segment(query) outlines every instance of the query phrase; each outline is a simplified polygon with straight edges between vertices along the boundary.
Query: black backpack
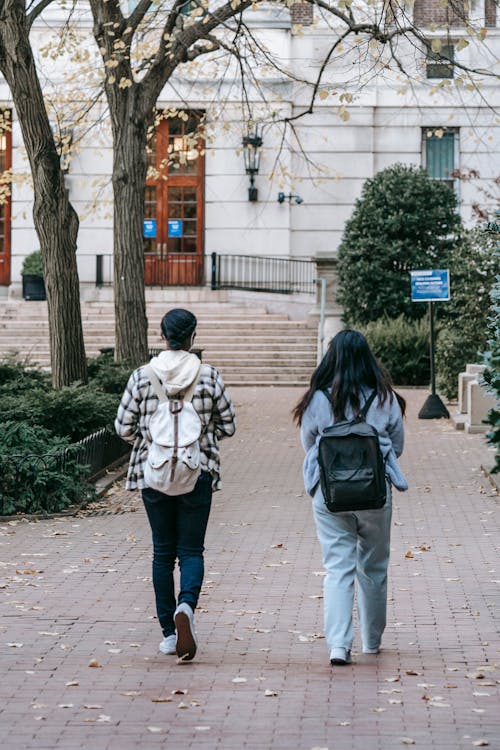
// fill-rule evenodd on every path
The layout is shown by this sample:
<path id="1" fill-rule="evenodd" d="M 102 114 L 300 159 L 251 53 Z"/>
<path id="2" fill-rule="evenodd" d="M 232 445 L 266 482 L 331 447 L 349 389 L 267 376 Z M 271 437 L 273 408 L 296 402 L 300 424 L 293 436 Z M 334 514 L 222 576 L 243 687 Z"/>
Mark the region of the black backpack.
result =
<path id="1" fill-rule="evenodd" d="M 353 511 L 382 508 L 386 501 L 386 484 L 384 460 L 380 449 L 377 430 L 366 422 L 366 415 L 376 395 L 374 390 L 356 418 L 351 421 L 340 421 L 324 429 L 319 442 L 318 458 L 320 473 L 320 484 L 327 508 L 332 512 Z M 325 390 L 324 395 L 330 400 L 330 394 Z"/>

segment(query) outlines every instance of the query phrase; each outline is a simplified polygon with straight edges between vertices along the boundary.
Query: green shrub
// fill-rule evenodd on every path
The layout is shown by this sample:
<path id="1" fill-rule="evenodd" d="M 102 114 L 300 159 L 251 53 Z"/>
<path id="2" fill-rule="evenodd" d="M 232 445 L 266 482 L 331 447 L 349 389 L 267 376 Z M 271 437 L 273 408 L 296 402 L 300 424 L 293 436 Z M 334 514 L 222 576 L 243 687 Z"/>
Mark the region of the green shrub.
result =
<path id="1" fill-rule="evenodd" d="M 500 472 L 500 276 L 498 276 L 491 292 L 491 305 L 489 319 L 489 328 L 488 351 L 484 356 L 483 360 L 487 367 L 483 377 L 489 389 L 497 397 L 497 406 L 488 411 L 487 422 L 490 426 L 487 436 L 488 442 L 496 448 L 495 463 L 493 470 L 496 473 Z M 496 258 L 500 258 L 500 244 L 495 251 Z"/>
<path id="2" fill-rule="evenodd" d="M 495 253 L 495 238 L 477 229 L 463 232 L 459 242 L 451 252 L 449 260 L 451 294 L 450 301 L 435 305 L 440 323 L 440 331 L 437 337 L 436 349 L 437 388 L 448 398 L 456 398 L 458 386 L 458 374 L 464 370 L 467 363 L 479 362 L 483 351 L 487 348 L 488 330 L 488 319 L 490 308 L 490 293 L 499 269 L 499 255 Z"/>
<path id="3" fill-rule="evenodd" d="M 59 390 L 36 388 L 11 395 L 4 395 L 0 402 L 0 421 L 26 422 L 49 430 L 52 435 L 69 437 L 71 441 L 75 442 L 103 427 L 112 426 L 120 399 L 116 395 L 107 393 L 90 385 L 85 386 L 73 385 Z"/>
<path id="4" fill-rule="evenodd" d="M 92 385 L 101 388 L 104 392 L 109 393 L 117 394 L 121 397 L 127 383 L 133 367 L 126 363 L 114 361 L 112 353 L 106 352 L 88 361 L 88 371 L 89 379 Z"/>
<path id="5" fill-rule="evenodd" d="M 34 366 L 30 366 L 28 362 L 19 362 L 13 356 L 9 356 L 0 361 L 0 393 L 14 393 L 28 390 L 32 388 L 41 386 L 46 389 L 51 387 L 49 374 Z"/>
<path id="6" fill-rule="evenodd" d="M 371 348 L 377 358 L 389 372 L 394 383 L 398 385 L 428 385 L 430 380 L 429 327 L 429 322 L 427 318 L 417 321 L 408 320 L 401 314 L 398 318 L 393 319 L 386 317 L 357 327 L 366 337 Z"/>
<path id="7" fill-rule="evenodd" d="M 412 303 L 410 291 L 410 270 L 419 269 L 447 268 L 447 259 L 456 242 L 461 220 L 456 210 L 456 196 L 447 185 L 430 178 L 423 169 L 397 164 L 382 171 L 364 183 L 361 197 L 357 200 L 353 214 L 346 224 L 338 255 L 339 289 L 338 299 L 344 310 L 344 319 L 350 326 L 377 320 L 387 314 L 394 318 L 403 313 L 407 318 L 417 319 L 424 315 L 426 306 Z"/>
<path id="8" fill-rule="evenodd" d="M 42 259 L 41 252 L 38 250 L 25 257 L 22 266 L 21 275 L 31 275 L 36 276 L 43 277 L 43 272 Z"/>
<path id="9" fill-rule="evenodd" d="M 4 515 L 17 513 L 57 512 L 75 503 L 87 502 L 95 496 L 94 488 L 84 480 L 88 470 L 69 455 L 62 465 L 62 455 L 71 442 L 66 439 L 53 437 L 47 429 L 32 426 L 24 422 L 8 422 L 2 425 L 0 436 L 0 513 Z"/>

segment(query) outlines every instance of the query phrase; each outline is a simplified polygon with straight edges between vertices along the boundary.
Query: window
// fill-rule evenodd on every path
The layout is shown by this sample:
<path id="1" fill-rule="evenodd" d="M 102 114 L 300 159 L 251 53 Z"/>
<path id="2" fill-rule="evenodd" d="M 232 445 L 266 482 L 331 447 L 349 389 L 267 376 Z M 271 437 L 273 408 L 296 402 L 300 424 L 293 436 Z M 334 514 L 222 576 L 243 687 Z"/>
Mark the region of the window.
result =
<path id="1" fill-rule="evenodd" d="M 454 174 L 458 166 L 457 162 L 458 130 L 439 128 L 423 128 L 423 165 L 431 178 L 445 182 L 451 189 L 455 189 L 457 184 Z"/>
<path id="2" fill-rule="evenodd" d="M 426 63 L 426 78 L 433 79 L 454 78 L 454 67 L 451 61 L 454 60 L 454 44 L 443 44 L 439 52 L 434 52 L 429 44 Z"/>

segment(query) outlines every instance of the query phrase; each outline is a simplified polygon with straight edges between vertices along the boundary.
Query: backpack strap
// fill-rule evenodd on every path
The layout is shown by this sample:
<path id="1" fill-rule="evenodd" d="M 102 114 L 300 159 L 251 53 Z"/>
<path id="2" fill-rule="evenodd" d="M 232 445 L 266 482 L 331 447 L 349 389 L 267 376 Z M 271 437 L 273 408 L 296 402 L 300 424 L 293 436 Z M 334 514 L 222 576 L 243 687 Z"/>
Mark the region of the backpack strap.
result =
<path id="1" fill-rule="evenodd" d="M 167 402 L 168 399 L 162 387 L 159 379 L 153 369 L 150 365 L 147 365 L 143 368 L 150 382 L 157 397 L 160 402 Z"/>
<path id="2" fill-rule="evenodd" d="M 371 406 L 377 394 L 378 393 L 374 389 L 366 401 L 363 407 L 359 412 L 358 417 L 365 419 L 369 409 Z M 326 389 L 322 389 L 322 393 L 324 394 L 328 401 L 331 407 L 331 403 L 330 392 Z"/>
<path id="3" fill-rule="evenodd" d="M 359 415 L 363 417 L 365 420 L 369 409 L 373 402 L 377 394 L 376 390 L 373 390 L 371 394 L 366 401 L 362 409 L 360 410 Z"/>

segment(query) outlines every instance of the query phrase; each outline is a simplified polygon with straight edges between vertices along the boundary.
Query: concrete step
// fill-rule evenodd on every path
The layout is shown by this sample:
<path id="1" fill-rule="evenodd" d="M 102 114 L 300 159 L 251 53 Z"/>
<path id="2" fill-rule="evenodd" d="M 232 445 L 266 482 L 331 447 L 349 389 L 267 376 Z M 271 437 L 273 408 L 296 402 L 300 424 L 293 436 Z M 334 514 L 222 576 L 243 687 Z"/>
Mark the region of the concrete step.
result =
<path id="1" fill-rule="evenodd" d="M 245 308 L 223 303 L 187 305 L 199 318 L 196 343 L 203 351 L 203 360 L 221 369 L 225 382 L 229 385 L 306 385 L 316 364 L 316 330 L 308 326 L 305 321 L 288 319 L 287 315 L 280 313 L 269 314 L 261 305 Z M 44 302 L 0 301 L 0 357 L 17 351 L 19 358 L 27 358 L 32 363 L 46 368 L 50 366 L 47 306 Z M 113 301 L 101 303 L 94 302 L 82 304 L 83 329 L 87 356 L 96 356 L 102 349 L 114 346 L 114 312 Z M 173 306 L 160 302 L 147 304 L 149 348 L 164 349 L 164 344 L 159 333 L 159 323 L 166 309 Z"/>

